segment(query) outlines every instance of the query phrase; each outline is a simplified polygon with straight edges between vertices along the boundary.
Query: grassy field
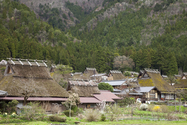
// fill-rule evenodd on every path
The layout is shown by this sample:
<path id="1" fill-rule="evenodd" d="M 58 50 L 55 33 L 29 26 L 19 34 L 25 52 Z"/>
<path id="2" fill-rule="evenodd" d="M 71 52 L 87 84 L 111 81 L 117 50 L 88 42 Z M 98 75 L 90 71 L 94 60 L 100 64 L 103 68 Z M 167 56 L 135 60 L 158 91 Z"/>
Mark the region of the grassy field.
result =
<path id="1" fill-rule="evenodd" d="M 82 122 L 78 125 L 132 125 L 136 124 L 141 125 L 186 125 L 187 123 L 187 121 L 154 121 L 138 120 L 124 120 L 122 121 L 116 121 L 110 122 L 112 121 L 100 122 Z M 61 123 L 55 122 L 44 122 L 38 121 L 36 122 L 37 121 L 33 122 L 19 123 L 12 123 L 7 125 L 43 125 L 58 124 L 75 124 L 72 122 Z"/>

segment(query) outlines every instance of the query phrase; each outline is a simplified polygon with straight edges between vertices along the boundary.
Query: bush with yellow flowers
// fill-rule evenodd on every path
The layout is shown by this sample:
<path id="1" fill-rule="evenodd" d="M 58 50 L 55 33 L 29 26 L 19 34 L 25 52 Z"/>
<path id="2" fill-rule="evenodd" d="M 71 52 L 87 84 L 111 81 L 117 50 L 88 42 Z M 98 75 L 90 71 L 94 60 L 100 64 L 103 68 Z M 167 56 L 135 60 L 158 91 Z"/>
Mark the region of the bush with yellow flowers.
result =
<path id="1" fill-rule="evenodd" d="M 153 111 L 156 112 L 161 112 L 161 107 L 157 105 L 156 105 L 153 107 Z"/>

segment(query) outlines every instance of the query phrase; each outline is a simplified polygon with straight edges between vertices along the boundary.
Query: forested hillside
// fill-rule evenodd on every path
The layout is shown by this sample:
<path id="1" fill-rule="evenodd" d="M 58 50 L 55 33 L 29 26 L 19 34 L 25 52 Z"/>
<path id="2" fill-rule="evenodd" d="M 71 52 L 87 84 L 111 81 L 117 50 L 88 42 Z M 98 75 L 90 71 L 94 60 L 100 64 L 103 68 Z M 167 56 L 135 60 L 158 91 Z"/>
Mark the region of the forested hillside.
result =
<path id="1" fill-rule="evenodd" d="M 178 69 L 185 71 L 187 71 L 187 50 L 186 46 L 187 22 L 187 1 L 183 0 L 160 0 L 156 1 L 152 0 L 105 0 L 101 1 L 89 0 L 79 0 L 76 2 L 71 0 L 63 1 L 58 1 L 48 0 L 39 2 L 39 1 L 10 0 L 2 0 L 0 6 L 0 36 L 1 40 L 0 44 L 0 59 L 4 59 L 8 57 L 26 58 L 52 60 L 52 62 L 57 64 L 60 63 L 72 66 L 75 71 L 83 71 L 87 67 L 95 67 L 100 72 L 106 72 L 113 68 L 114 61 L 120 62 L 124 65 L 122 60 L 116 60 L 119 59 L 130 59 L 128 57 L 132 58 L 134 62 L 131 67 L 123 66 L 115 67 L 115 69 L 124 70 L 126 69 L 139 71 L 140 69 L 147 68 L 156 68 L 160 70 L 162 74 L 166 74 L 170 75 L 178 73 Z M 122 58 L 114 58 L 118 56 L 127 56 Z M 32 8 L 33 4 L 38 6 Z M 72 26 L 68 24 L 74 22 Z M 26 5 L 19 3 L 21 2 L 26 4 Z"/>
<path id="2" fill-rule="evenodd" d="M 113 57 L 114 57 L 113 51 L 111 51 L 107 48 L 100 47 L 100 45 L 93 43 L 89 43 L 85 41 L 79 42 L 74 41 L 75 38 L 69 33 L 65 34 L 64 32 L 56 28 L 54 30 L 53 26 L 36 18 L 36 16 L 34 12 L 30 10 L 27 6 L 15 1 L 5 0 L 0 2 L 0 60 L 8 58 L 6 57 L 22 58 L 39 59 L 52 60 L 52 62 L 57 64 L 60 63 L 72 66 L 75 71 L 83 71 L 87 67 L 97 67 L 98 71 L 103 72 L 108 70 L 112 68 Z"/>
<path id="3" fill-rule="evenodd" d="M 99 43 L 101 46 L 110 48 L 111 50 L 114 49 L 121 55 L 130 56 L 134 60 L 135 64 L 134 70 L 138 71 L 138 70 L 146 67 L 151 68 L 156 68 L 162 71 L 163 74 L 178 74 L 178 68 L 184 70 L 182 71 L 187 71 L 186 66 L 186 49 L 185 45 L 186 41 L 185 37 L 186 31 L 186 21 L 187 1 L 178 0 L 170 0 L 148 1 L 138 1 L 126 0 L 124 4 L 123 0 L 121 4 L 117 3 L 110 8 L 110 10 L 114 10 L 117 5 L 125 5 L 127 6 L 125 11 L 121 11 L 119 14 L 112 17 L 105 18 L 103 22 L 97 19 L 101 16 L 96 16 L 96 22 L 92 22 L 92 28 L 97 22 L 97 26 L 93 29 L 89 27 L 84 27 L 88 23 L 76 26 L 76 27 L 71 29 L 71 31 L 75 37 L 94 43 Z M 103 16 L 105 13 L 103 11 Z"/>

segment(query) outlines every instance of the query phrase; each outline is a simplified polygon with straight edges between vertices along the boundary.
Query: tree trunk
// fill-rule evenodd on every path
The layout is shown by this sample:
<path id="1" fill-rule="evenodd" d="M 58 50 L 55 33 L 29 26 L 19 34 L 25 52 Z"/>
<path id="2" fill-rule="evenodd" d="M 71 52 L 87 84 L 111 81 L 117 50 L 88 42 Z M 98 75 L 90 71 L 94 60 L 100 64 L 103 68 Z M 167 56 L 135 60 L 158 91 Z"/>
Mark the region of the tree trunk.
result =
<path id="1" fill-rule="evenodd" d="M 175 96 L 175 112 L 176 110 L 176 94 Z"/>
<path id="2" fill-rule="evenodd" d="M 181 112 L 181 98 L 180 96 L 179 108 L 179 112 Z"/>
<path id="3" fill-rule="evenodd" d="M 24 96 L 24 104 L 25 106 L 28 98 L 28 96 Z"/>

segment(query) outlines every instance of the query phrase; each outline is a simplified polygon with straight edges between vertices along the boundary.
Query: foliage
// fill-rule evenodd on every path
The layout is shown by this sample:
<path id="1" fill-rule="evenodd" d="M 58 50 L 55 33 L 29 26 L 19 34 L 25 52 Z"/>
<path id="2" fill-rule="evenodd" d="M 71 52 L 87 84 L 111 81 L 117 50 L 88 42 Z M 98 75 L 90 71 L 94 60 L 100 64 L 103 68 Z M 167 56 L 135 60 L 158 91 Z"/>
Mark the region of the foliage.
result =
<path id="1" fill-rule="evenodd" d="M 40 103 L 36 103 L 30 102 L 28 105 L 24 106 L 22 111 L 20 115 L 21 115 L 23 119 L 30 120 L 38 119 L 39 116 L 42 120 L 44 117 L 45 112 L 44 109 L 38 104 Z"/>
<path id="2" fill-rule="evenodd" d="M 94 121 L 98 121 L 101 117 L 100 118 L 100 114 L 98 110 L 90 109 L 86 109 L 84 113 L 85 115 L 85 119 L 90 122 Z"/>
<path id="3" fill-rule="evenodd" d="M 62 112 L 68 117 L 73 116 L 74 115 L 74 111 L 73 110 L 69 111 L 71 110 L 66 110 Z"/>
<path id="4" fill-rule="evenodd" d="M 126 76 L 131 76 L 131 73 L 127 71 L 123 74 Z"/>
<path id="5" fill-rule="evenodd" d="M 123 99 L 118 101 L 119 106 L 125 106 L 130 105 L 135 103 L 135 99 L 131 97 L 127 97 L 123 98 Z"/>
<path id="6" fill-rule="evenodd" d="M 66 117 L 53 116 L 49 116 L 49 120 L 53 122 L 66 122 Z"/>
<path id="7" fill-rule="evenodd" d="M 69 93 L 69 98 L 64 102 L 61 103 L 64 104 L 66 107 L 67 108 L 69 109 L 69 117 L 71 117 L 72 111 L 73 110 L 77 111 L 75 110 L 77 110 L 77 106 L 80 102 L 80 98 L 79 98 L 78 94 L 74 93 L 70 94 Z"/>
<path id="8" fill-rule="evenodd" d="M 101 121 L 105 121 L 106 119 L 106 117 L 103 113 L 101 116 Z"/>
<path id="9" fill-rule="evenodd" d="M 108 83 L 99 83 L 98 86 L 99 89 L 102 90 L 108 90 L 112 92 L 113 92 L 113 87 Z"/>
<path id="10" fill-rule="evenodd" d="M 69 73 L 73 72 L 73 71 L 72 67 L 71 67 L 67 65 L 57 65 L 57 72 L 58 72 L 64 76 L 65 74 L 69 74 Z"/>
<path id="11" fill-rule="evenodd" d="M 152 110 L 156 112 L 161 112 L 161 107 L 157 105 L 156 104 Z"/>
<path id="12" fill-rule="evenodd" d="M 6 111 L 7 105 L 8 104 L 4 101 L 0 101 L 0 105 L 1 109 L 0 107 L 0 112 L 2 112 L 2 113 Z"/>
<path id="13" fill-rule="evenodd" d="M 8 113 L 15 112 L 16 111 L 16 107 L 19 102 L 17 100 L 13 100 L 9 102 L 8 101 L 7 108 Z"/>
<path id="14" fill-rule="evenodd" d="M 117 105 L 112 105 L 110 104 L 106 106 L 105 110 L 107 119 L 109 119 L 111 121 L 117 120 L 120 114 L 122 113 L 120 107 Z"/>

